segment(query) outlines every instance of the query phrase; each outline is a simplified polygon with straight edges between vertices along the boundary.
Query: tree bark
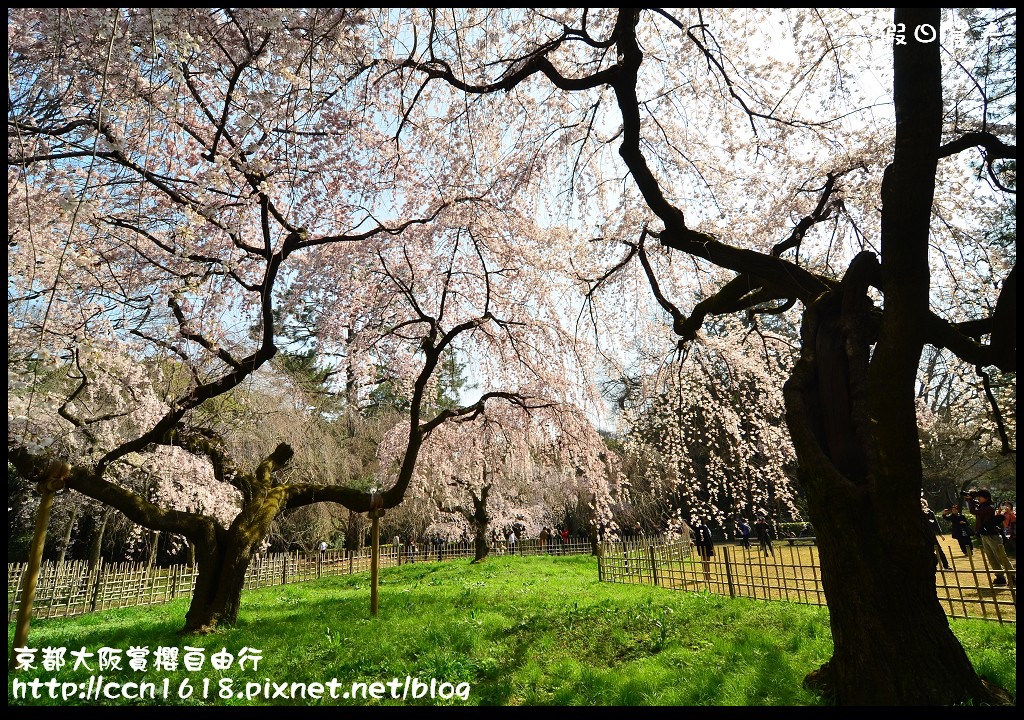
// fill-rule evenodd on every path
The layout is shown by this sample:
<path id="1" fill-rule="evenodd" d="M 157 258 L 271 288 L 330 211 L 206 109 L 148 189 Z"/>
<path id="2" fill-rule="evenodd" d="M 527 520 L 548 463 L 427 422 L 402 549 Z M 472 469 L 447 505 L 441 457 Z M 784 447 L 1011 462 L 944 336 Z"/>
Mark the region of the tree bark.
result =
<path id="1" fill-rule="evenodd" d="M 147 561 L 147 568 L 150 569 L 154 566 L 157 557 L 160 535 L 160 530 L 150 532 L 149 537 L 150 543 Z"/>
<path id="2" fill-rule="evenodd" d="M 838 392 L 842 366 L 823 367 L 811 350 L 815 343 L 805 343 L 804 353 L 786 388 L 787 416 L 799 462 L 799 476 L 808 500 L 810 517 L 816 529 L 822 584 L 827 600 L 834 647 L 833 658 L 807 676 L 805 683 L 839 705 L 884 705 L 951 704 L 967 702 L 1005 703 L 1010 697 L 978 677 L 954 633 L 936 596 L 933 551 L 915 525 L 907 525 L 908 512 L 900 498 L 920 486 L 920 479 L 891 473 L 876 453 L 863 452 L 857 424 L 849 423 L 844 436 L 830 442 L 822 428 L 822 405 L 835 405 L 834 396 L 822 403 L 823 387 Z M 850 468 L 866 470 L 862 476 L 850 477 L 837 471 L 828 447 L 842 454 Z M 905 435 L 906 452 L 913 456 L 917 441 L 916 433 Z M 865 397 L 854 401 L 851 414 L 864 405 Z M 805 329 L 816 321 L 813 311 L 805 319 Z"/>
<path id="3" fill-rule="evenodd" d="M 229 529 L 218 530 L 211 539 L 201 539 L 197 545 L 197 580 L 182 633 L 208 632 L 224 625 L 233 625 L 237 620 L 247 571 L 256 548 L 269 533 L 271 524 L 284 505 L 287 494 L 285 488 L 279 487 L 247 502 Z"/>
<path id="4" fill-rule="evenodd" d="M 489 553 L 489 547 L 487 539 L 487 532 L 489 525 L 489 517 L 487 513 L 487 499 L 491 485 L 483 485 L 479 497 L 470 491 L 474 510 L 472 521 L 474 531 L 475 553 L 473 563 L 483 562 Z"/>
<path id="5" fill-rule="evenodd" d="M 78 505 L 74 505 L 70 517 L 68 521 L 62 541 L 59 556 L 57 562 L 58 566 L 62 565 L 66 558 L 68 548 L 70 544 L 72 532 L 76 522 L 78 511 Z"/>
<path id="6" fill-rule="evenodd" d="M 894 157 L 883 178 L 881 264 L 871 252 L 856 256 L 839 287 L 809 304 L 803 316 L 801 356 L 785 389 L 787 417 L 814 528 L 834 645 L 833 657 L 804 681 L 841 705 L 933 705 L 1010 703 L 1010 694 L 978 677 L 936 597 L 932 543 L 919 531 L 922 470 L 915 402 L 915 386 L 929 310 L 928 240 L 941 128 L 942 100 L 938 43 L 912 42 L 894 47 L 894 87 L 897 127 Z M 939 28 L 939 10 L 897 9 L 895 22 L 913 29 L 926 23 Z M 883 290 L 884 310 L 878 314 L 867 293 L 869 285 Z"/>
<path id="7" fill-rule="evenodd" d="M 197 577 L 189 609 L 186 614 L 185 623 L 181 633 L 204 633 L 212 631 L 223 625 L 232 625 L 237 621 L 240 605 L 240 600 L 251 555 L 240 543 L 227 541 L 227 548 L 218 547 L 221 543 L 209 548 L 197 547 Z"/>
<path id="8" fill-rule="evenodd" d="M 101 554 L 103 537 L 111 515 L 114 511 L 108 508 L 103 514 L 99 529 L 95 531 L 90 548 L 89 565 L 89 572 L 92 573 L 98 567 L 102 560 Z"/>

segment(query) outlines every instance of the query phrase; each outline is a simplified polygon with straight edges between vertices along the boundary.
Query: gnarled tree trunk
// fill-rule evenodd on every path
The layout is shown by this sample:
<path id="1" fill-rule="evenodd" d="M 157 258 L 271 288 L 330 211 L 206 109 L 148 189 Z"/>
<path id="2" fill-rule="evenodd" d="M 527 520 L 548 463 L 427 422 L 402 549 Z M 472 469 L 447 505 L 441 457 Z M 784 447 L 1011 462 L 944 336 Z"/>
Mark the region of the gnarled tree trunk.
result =
<path id="1" fill-rule="evenodd" d="M 489 525 L 489 517 L 487 513 L 487 499 L 491 485 L 484 485 L 481 489 L 479 496 L 471 492 L 471 496 L 473 503 L 473 514 L 471 520 L 474 531 L 475 553 L 473 563 L 482 562 L 489 553 L 489 547 L 487 539 L 487 533 Z"/>
<path id="2" fill-rule="evenodd" d="M 235 538 L 226 537 L 213 547 L 201 549 L 197 552 L 197 579 L 182 633 L 209 632 L 222 625 L 232 625 L 237 621 L 240 605 L 241 594 L 244 587 L 246 574 L 252 555 L 252 546 Z"/>
<path id="3" fill-rule="evenodd" d="M 950 705 L 968 699 L 1007 702 L 1008 695 L 980 680 L 956 637 L 936 596 L 933 552 L 916 525 L 908 526 L 903 520 L 919 512 L 920 470 L 916 423 L 896 431 L 906 420 L 891 403 L 893 388 L 868 390 L 867 339 L 863 336 L 866 314 L 839 310 L 842 297 L 831 297 L 806 311 L 804 322 L 804 351 L 786 389 L 787 417 L 799 461 L 799 478 L 808 499 L 810 516 L 816 530 L 823 588 L 828 604 L 835 654 L 826 664 L 809 675 L 806 683 L 841 705 L 934 704 L 937 698 Z M 868 412 L 868 398 L 878 392 L 891 398 Z M 857 272 L 856 261 L 847 276 L 850 281 Z M 876 433 L 887 434 L 880 443 Z"/>
<path id="4" fill-rule="evenodd" d="M 833 657 L 806 680 L 842 705 L 1009 703 L 1009 694 L 979 678 L 951 628 L 936 595 L 932 547 L 919 528 L 922 470 L 915 402 L 915 383 L 929 317 L 928 239 L 940 141 L 942 102 L 938 43 L 912 42 L 894 47 L 897 133 L 893 161 L 885 172 L 882 189 L 881 264 L 871 252 L 855 257 L 839 287 L 808 305 L 803 318 L 801 356 L 785 389 L 787 417 L 816 534 L 834 644 Z M 938 10 L 897 10 L 895 20 L 912 29 L 926 23 L 939 28 Z M 884 310 L 876 310 L 868 296 L 869 285 L 884 291 Z"/>

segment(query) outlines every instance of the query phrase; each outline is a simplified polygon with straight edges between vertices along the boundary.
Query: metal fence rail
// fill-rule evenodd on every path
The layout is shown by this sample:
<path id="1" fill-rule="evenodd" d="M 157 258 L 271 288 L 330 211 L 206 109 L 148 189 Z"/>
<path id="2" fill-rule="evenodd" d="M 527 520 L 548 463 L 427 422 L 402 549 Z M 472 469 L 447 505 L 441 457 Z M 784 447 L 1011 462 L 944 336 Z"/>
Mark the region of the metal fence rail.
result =
<path id="1" fill-rule="evenodd" d="M 755 544 L 748 548 L 729 544 L 716 546 L 713 557 L 704 563 L 688 541 L 666 542 L 658 538 L 602 544 L 598 563 L 600 581 L 654 585 L 674 589 L 766 600 L 780 600 L 825 606 L 826 602 L 821 583 L 817 546 L 775 543 L 772 555 L 765 555 Z M 936 574 L 936 594 L 947 615 L 956 618 L 974 618 L 1016 623 L 1016 569 L 1006 573 L 1007 586 L 993 586 L 992 581 L 997 573 L 990 569 L 984 553 L 978 551 L 969 556 L 955 556 L 951 547 L 946 547 L 945 552 L 950 564 L 950 569 L 939 568 Z"/>

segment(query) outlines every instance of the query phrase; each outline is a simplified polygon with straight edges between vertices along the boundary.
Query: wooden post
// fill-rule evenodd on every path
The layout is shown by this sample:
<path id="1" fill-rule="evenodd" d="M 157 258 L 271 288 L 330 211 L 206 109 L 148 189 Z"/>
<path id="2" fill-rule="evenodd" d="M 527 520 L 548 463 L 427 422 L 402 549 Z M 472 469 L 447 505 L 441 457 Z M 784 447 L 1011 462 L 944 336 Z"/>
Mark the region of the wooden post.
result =
<path id="1" fill-rule="evenodd" d="M 659 581 L 657 571 L 656 562 L 655 549 L 652 544 L 649 548 L 649 554 L 652 578 L 653 583 L 655 586 L 659 585 Z"/>
<path id="2" fill-rule="evenodd" d="M 723 546 L 723 550 L 725 559 L 725 563 L 729 592 L 731 599 L 736 597 L 733 580 L 732 571 L 729 554 L 728 547 Z"/>
<path id="3" fill-rule="evenodd" d="M 70 471 L 70 465 L 59 462 L 51 465 L 38 485 L 41 496 L 40 506 L 37 511 L 33 537 L 26 572 L 26 580 L 23 590 L 17 618 L 16 629 L 9 662 L 9 670 L 15 670 L 17 666 L 17 648 L 26 646 L 33 604 L 38 578 L 49 518 L 56 492 L 63 488 L 66 479 Z"/>
<path id="4" fill-rule="evenodd" d="M 371 616 L 376 617 L 378 613 L 378 589 L 379 567 L 379 519 L 384 513 L 383 509 L 373 509 L 369 514 L 372 522 L 371 527 L 371 576 L 370 580 L 371 584 L 370 610 Z M 374 498 L 378 497 L 375 493 Z"/>

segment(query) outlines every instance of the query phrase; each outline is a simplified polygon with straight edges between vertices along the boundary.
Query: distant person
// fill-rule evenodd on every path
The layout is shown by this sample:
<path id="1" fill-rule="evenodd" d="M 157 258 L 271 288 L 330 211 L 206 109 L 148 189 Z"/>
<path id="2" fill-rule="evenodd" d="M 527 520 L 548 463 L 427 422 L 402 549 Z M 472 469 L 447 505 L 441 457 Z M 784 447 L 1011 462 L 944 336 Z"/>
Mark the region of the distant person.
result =
<path id="1" fill-rule="evenodd" d="M 434 535 L 432 539 L 432 543 L 437 553 L 437 560 L 440 561 L 442 560 L 442 555 L 443 541 L 439 535 Z"/>
<path id="2" fill-rule="evenodd" d="M 318 545 L 317 550 L 322 554 L 326 552 L 328 548 L 328 546 L 327 542 L 322 540 Z"/>
<path id="3" fill-rule="evenodd" d="M 758 536 L 761 551 L 766 555 L 770 554 L 774 557 L 771 528 L 764 516 L 759 516 L 754 524 L 754 528 Z"/>
<path id="4" fill-rule="evenodd" d="M 551 533 L 548 527 L 544 526 L 541 531 L 539 535 L 539 540 L 542 553 L 548 553 L 548 544 L 551 538 Z"/>
<path id="5" fill-rule="evenodd" d="M 930 508 L 925 498 L 920 499 L 922 513 L 921 518 L 922 526 L 928 543 L 932 546 L 935 557 L 935 570 L 940 562 L 944 570 L 950 570 L 950 565 L 946 556 L 937 537 L 941 532 L 937 519 L 934 513 Z"/>
<path id="6" fill-rule="evenodd" d="M 1001 512 L 1003 516 L 1003 532 L 1008 552 L 1015 554 L 1016 550 L 1016 514 L 1012 502 L 1006 501 L 1001 505 Z"/>
<path id="7" fill-rule="evenodd" d="M 516 537 L 514 529 L 509 532 L 507 537 L 508 551 L 510 555 L 515 554 Z"/>
<path id="8" fill-rule="evenodd" d="M 739 539 L 740 546 L 748 549 L 750 548 L 750 544 L 749 540 L 751 531 L 751 527 L 744 518 L 740 517 L 737 522 L 737 532 Z"/>
<path id="9" fill-rule="evenodd" d="M 1003 586 L 1007 584 L 1004 571 L 1012 571 L 1008 560 L 1004 560 L 1005 556 L 1003 545 L 1003 515 L 997 513 L 992 503 L 991 494 L 987 489 L 980 489 L 974 493 L 976 522 L 975 531 L 980 537 L 984 554 L 988 561 L 990 569 L 994 574 L 993 586 Z"/>
<path id="10" fill-rule="evenodd" d="M 702 562 L 702 566 L 705 582 L 710 584 L 710 561 L 714 554 L 713 538 L 710 529 L 706 524 L 702 518 L 696 518 L 693 527 L 693 543 Z"/>
<path id="11" fill-rule="evenodd" d="M 569 536 L 569 532 L 567 528 L 563 528 L 560 533 L 561 540 L 563 548 L 563 553 L 568 552 Z"/>
<path id="12" fill-rule="evenodd" d="M 409 537 L 406 542 L 405 548 L 406 552 L 406 556 L 407 562 L 415 562 L 415 556 L 417 550 L 415 540 L 411 537 Z"/>
<path id="13" fill-rule="evenodd" d="M 951 526 L 951 534 L 958 543 L 965 558 L 973 555 L 973 546 L 972 542 L 973 532 L 969 521 L 966 516 L 962 513 L 960 505 L 953 505 L 942 512 L 943 518 L 949 521 Z"/>

